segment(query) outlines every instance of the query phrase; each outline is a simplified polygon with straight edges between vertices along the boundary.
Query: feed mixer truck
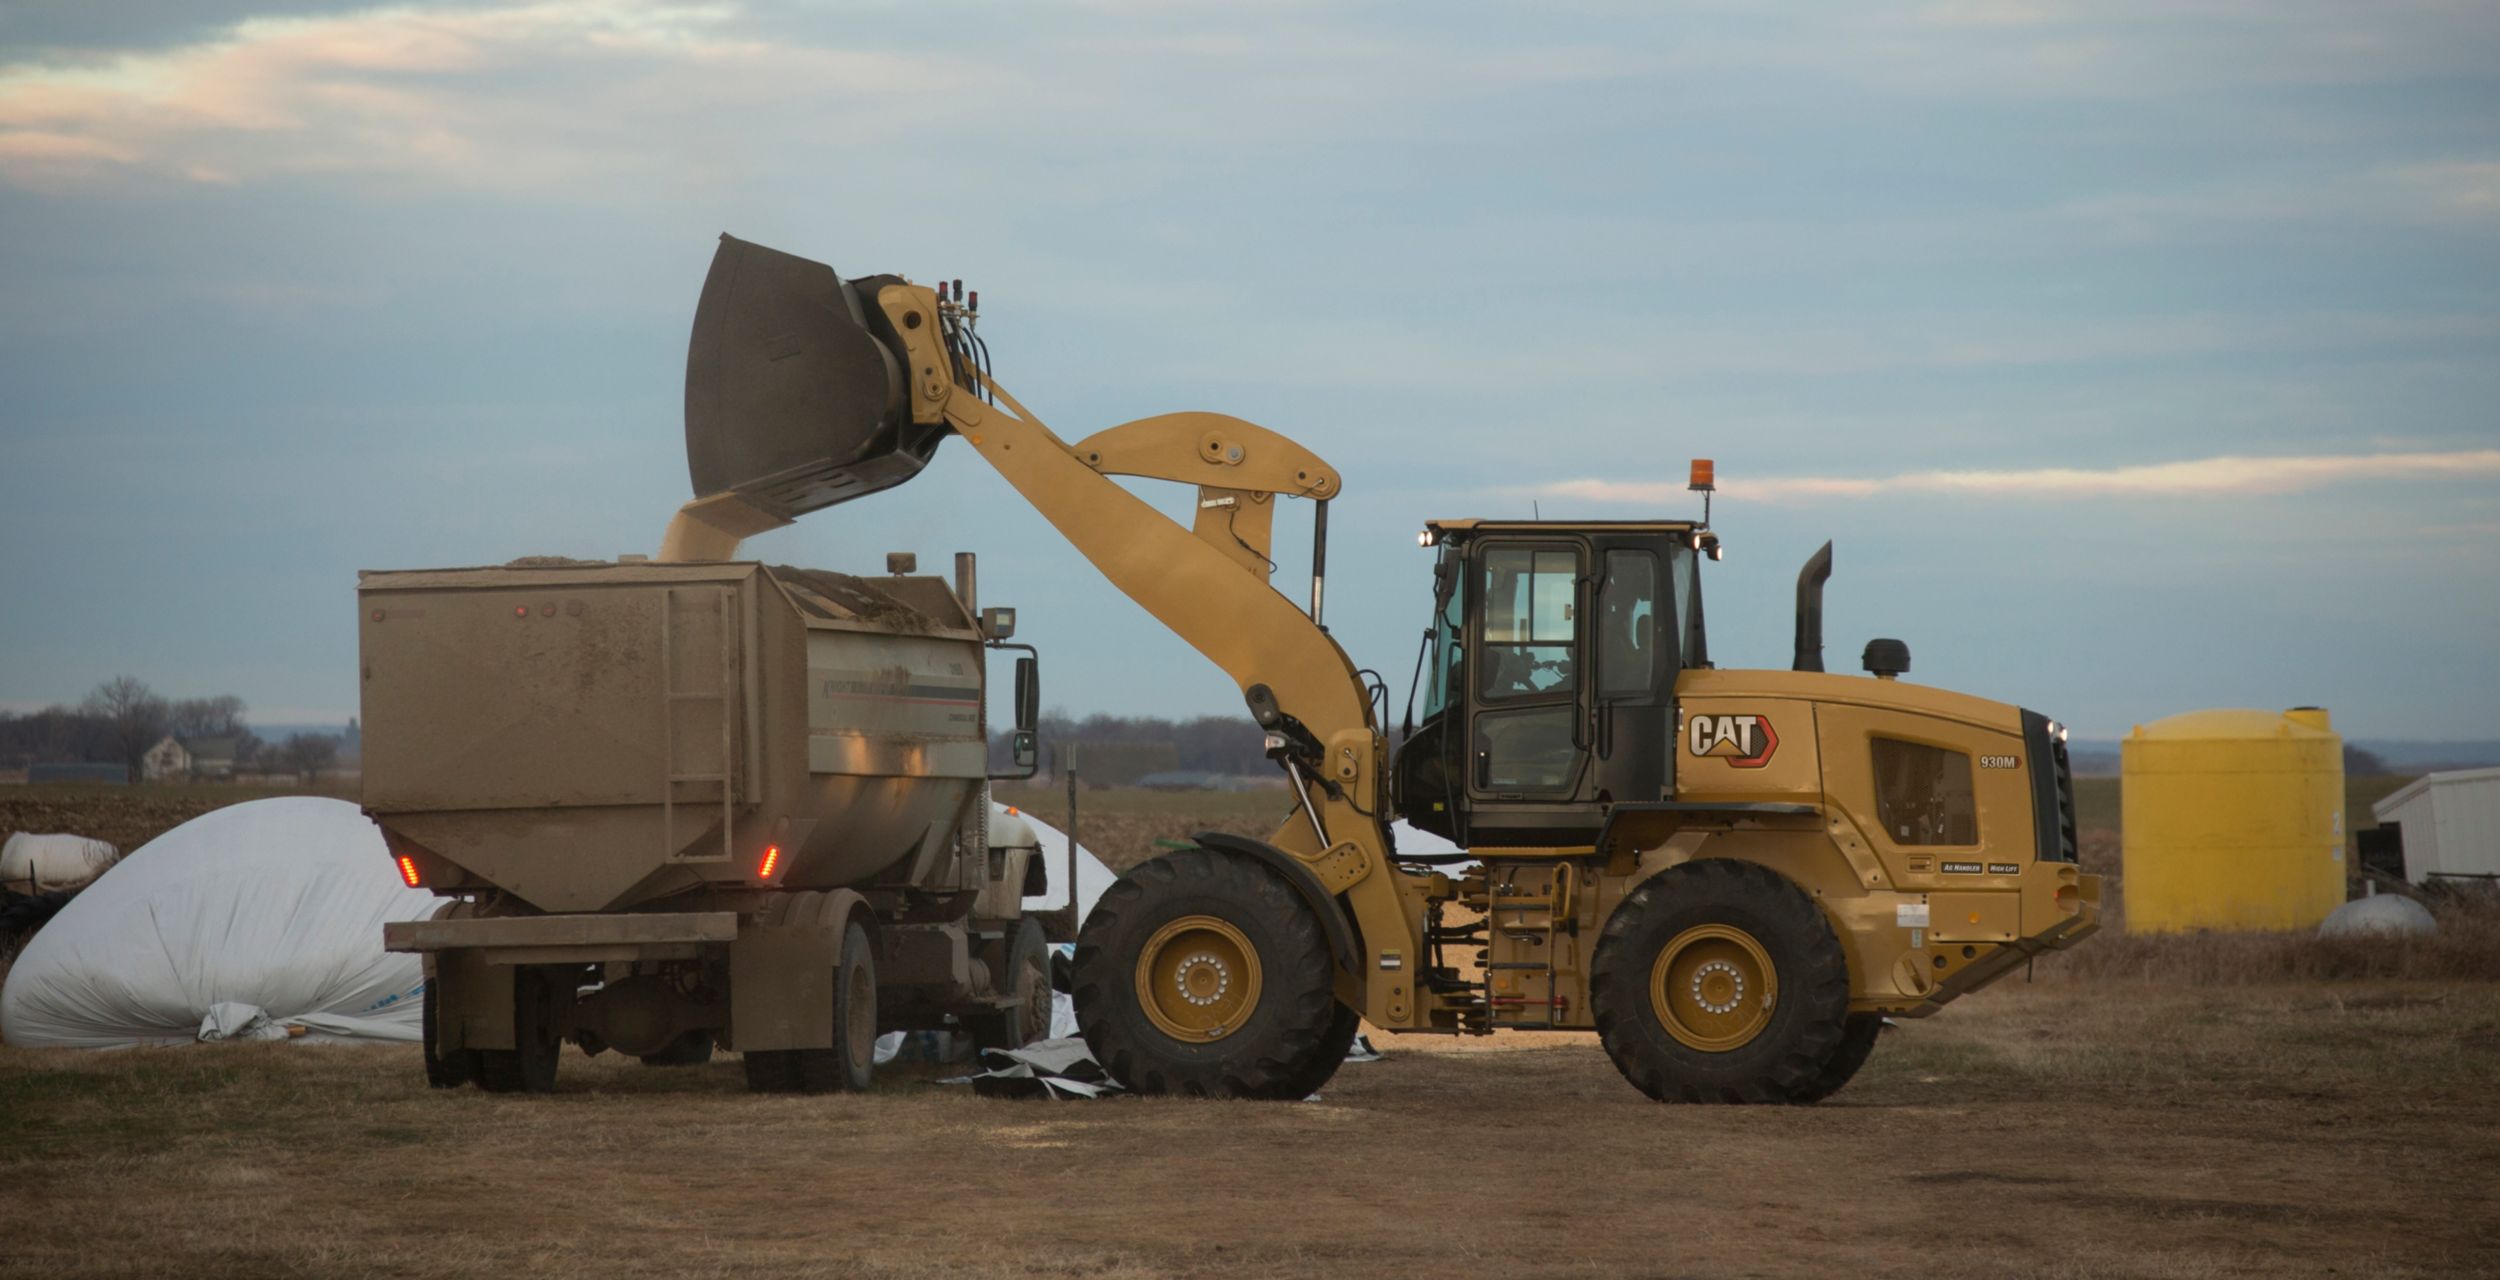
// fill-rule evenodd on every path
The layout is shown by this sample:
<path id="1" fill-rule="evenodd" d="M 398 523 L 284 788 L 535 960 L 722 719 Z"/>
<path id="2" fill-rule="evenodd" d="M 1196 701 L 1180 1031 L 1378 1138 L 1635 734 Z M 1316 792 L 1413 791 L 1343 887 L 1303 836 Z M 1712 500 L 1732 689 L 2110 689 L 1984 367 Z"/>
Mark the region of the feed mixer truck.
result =
<path id="1" fill-rule="evenodd" d="M 1388 1032 L 1488 1035 L 1505 1029 L 1592 1030 L 1625 1078 L 1653 1099 L 1704 1102 L 1812 1102 L 1842 1087 L 1868 1056 L 1884 1017 L 1920 1017 L 2098 929 L 2099 880 L 2078 870 L 2065 730 L 2035 711 L 1908 683 L 1908 646 L 1881 638 L 1865 646 L 1866 679 L 1823 671 L 1821 597 L 1829 546 L 1799 576 L 1794 659 L 1788 671 L 1721 668 L 1710 653 L 1699 570 L 1719 549 L 1708 520 L 1430 521 L 1418 539 L 1434 556 L 1427 629 L 1401 747 L 1391 752 L 1385 685 L 1352 662 L 1323 625 L 1328 506 L 1345 488 L 1339 472 L 1295 440 L 1222 413 L 1167 413 L 1063 440 L 997 382 L 978 325 L 978 295 L 884 275 L 845 280 L 825 265 L 723 236 L 698 306 L 687 374 L 687 439 L 695 492 L 668 540 L 681 557 L 726 562 L 741 538 L 910 479 L 948 437 L 976 451 L 1113 584 L 1231 677 L 1289 786 L 1278 826 L 1261 839 L 1211 832 L 1125 872 L 1081 924 L 1072 975 L 1080 1030 L 1112 1076 L 1143 1092 L 1298 1099 L 1332 1075 L 1362 1021 Z M 1274 519 L 1288 497 L 1314 504 L 1308 603 L 1275 588 Z M 607 877 L 646 895 L 557 906 L 594 931 L 619 904 L 656 898 L 690 873 L 619 861 Z M 729 877 L 779 820 L 767 804 L 725 796 Z M 502 978 L 491 945 L 453 979 L 456 1001 L 548 1001 Z M 1195 490 L 1187 524 L 1164 515 L 1119 481 L 1171 481 Z M 1391 832 L 1396 818 L 1453 840 L 1465 855 L 1400 853 Z M 488 822 L 521 848 L 544 825 L 519 796 Z M 563 597 L 509 601 L 514 627 L 562 616 Z M 505 1006 L 481 1002 L 460 1035 L 500 1035 Z M 871 909 L 852 916 L 869 933 L 918 919 Z M 746 1014 L 733 998 L 726 1027 L 742 1049 Z"/>

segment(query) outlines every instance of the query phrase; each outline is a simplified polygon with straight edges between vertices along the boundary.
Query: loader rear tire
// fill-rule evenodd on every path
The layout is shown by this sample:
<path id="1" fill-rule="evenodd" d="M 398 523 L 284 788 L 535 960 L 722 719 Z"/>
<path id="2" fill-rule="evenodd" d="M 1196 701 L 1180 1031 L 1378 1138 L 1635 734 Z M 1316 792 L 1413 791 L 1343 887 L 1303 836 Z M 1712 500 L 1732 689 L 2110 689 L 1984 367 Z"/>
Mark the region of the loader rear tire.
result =
<path id="1" fill-rule="evenodd" d="M 1760 864 L 1732 859 L 1705 859 L 1672 866 L 1641 885 L 1609 916 L 1590 968 L 1592 1009 L 1605 1049 L 1626 1080 L 1654 1099 L 1667 1102 L 1752 1104 L 1812 1102 L 1839 1086 L 1823 1084 L 1847 1048 L 1849 975 L 1845 953 L 1821 911 L 1797 885 Z"/>
<path id="2" fill-rule="evenodd" d="M 563 1042 L 559 1018 L 564 996 L 546 967 L 522 966 L 515 971 L 514 1013 L 516 1049 L 479 1051 L 479 1084 L 485 1091 L 500 1093 L 548 1093 L 554 1089 Z"/>
<path id="3" fill-rule="evenodd" d="M 1074 996 L 1081 1033 L 1111 1077 L 1140 1093 L 1232 1098 L 1300 1099 L 1335 1072 L 1352 1037 L 1334 994 L 1334 966 L 1321 923 L 1295 889 L 1277 873 L 1244 854 L 1195 847 L 1160 856 L 1133 869 L 1102 895 L 1078 936 Z"/>
<path id="4" fill-rule="evenodd" d="M 838 965 L 834 974 L 832 1047 L 795 1050 L 794 1072 L 797 1090 L 804 1093 L 859 1092 L 869 1089 L 873 1077 L 875 1044 L 878 1034 L 875 953 L 865 928 L 855 920 L 845 927 Z"/>

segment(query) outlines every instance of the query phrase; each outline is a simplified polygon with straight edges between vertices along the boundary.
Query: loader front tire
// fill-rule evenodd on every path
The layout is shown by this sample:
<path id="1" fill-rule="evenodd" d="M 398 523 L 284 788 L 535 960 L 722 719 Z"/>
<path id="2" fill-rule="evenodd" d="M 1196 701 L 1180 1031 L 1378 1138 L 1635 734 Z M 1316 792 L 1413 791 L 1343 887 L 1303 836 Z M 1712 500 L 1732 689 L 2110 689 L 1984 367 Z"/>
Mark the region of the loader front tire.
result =
<path id="1" fill-rule="evenodd" d="M 1192 848 L 1163 855 L 1133 869 L 1106 891 L 1087 919 L 1076 948 L 1074 994 L 1081 1034 L 1111 1076 L 1138 1093 L 1234 1098 L 1300 1099 L 1330 1076 L 1344 1056 L 1352 1034 L 1334 995 L 1334 966 L 1320 921 L 1290 883 L 1251 857 L 1223 850 Z"/>
<path id="2" fill-rule="evenodd" d="M 1805 1095 L 1794 1100 L 1802 1102 L 1821 1101 L 1847 1084 L 1868 1059 L 1881 1032 L 1884 1020 L 1881 1014 L 1851 1014 L 1848 1019 L 1841 1043 Z"/>
<path id="3" fill-rule="evenodd" d="M 1594 953 L 1591 972 L 1591 1006 L 1606 1052 L 1627 1080 L 1653 1099 L 1669 1102 L 1754 1104 L 1811 1102 L 1827 1095 L 1856 1067 L 1842 1056 L 1849 1050 L 1849 975 L 1845 953 L 1819 908 L 1797 885 L 1760 864 L 1732 859 L 1703 859 L 1672 866 L 1641 885 L 1611 914 Z M 1871 1036 L 1856 1051 L 1861 1063 Z"/>

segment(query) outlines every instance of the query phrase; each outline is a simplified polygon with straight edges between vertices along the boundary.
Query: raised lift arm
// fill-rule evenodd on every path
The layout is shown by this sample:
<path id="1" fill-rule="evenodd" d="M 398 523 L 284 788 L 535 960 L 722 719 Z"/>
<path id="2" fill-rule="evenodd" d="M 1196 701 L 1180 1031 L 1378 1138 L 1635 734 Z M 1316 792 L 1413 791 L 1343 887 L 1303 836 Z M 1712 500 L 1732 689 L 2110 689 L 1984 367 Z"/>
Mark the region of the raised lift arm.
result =
<path id="1" fill-rule="evenodd" d="M 1113 427 L 1071 445 L 948 345 L 948 334 L 964 313 L 935 290 L 889 278 L 873 292 L 885 337 L 898 339 L 909 422 L 948 429 L 969 443 L 1120 590 L 1232 677 L 1263 724 L 1287 738 L 1286 762 L 1302 798 L 1296 811 L 1267 841 L 1309 871 L 1317 910 L 1333 914 L 1335 894 L 1351 905 L 1360 942 L 1332 919 L 1340 966 L 1339 995 L 1381 1026 L 1417 1026 L 1426 1011 L 1409 993 L 1406 968 L 1422 956 L 1417 913 L 1402 901 L 1420 890 L 1389 869 L 1384 795 L 1385 743 L 1357 669 L 1323 627 L 1270 584 L 1274 500 L 1281 495 L 1327 502 L 1342 488 L 1339 473 L 1310 451 L 1278 433 L 1227 415 L 1198 412 L 1159 415 Z M 663 543 L 662 559 L 727 558 L 744 537 L 790 522 L 787 517 L 735 490 L 698 498 L 679 513 Z M 1198 486 L 1195 526 L 1187 529 L 1113 481 L 1130 475 Z M 724 238 L 723 262 L 732 249 L 758 249 Z M 1365 982 L 1385 969 L 1395 981 Z M 696 341 L 706 340 L 699 314 Z"/>

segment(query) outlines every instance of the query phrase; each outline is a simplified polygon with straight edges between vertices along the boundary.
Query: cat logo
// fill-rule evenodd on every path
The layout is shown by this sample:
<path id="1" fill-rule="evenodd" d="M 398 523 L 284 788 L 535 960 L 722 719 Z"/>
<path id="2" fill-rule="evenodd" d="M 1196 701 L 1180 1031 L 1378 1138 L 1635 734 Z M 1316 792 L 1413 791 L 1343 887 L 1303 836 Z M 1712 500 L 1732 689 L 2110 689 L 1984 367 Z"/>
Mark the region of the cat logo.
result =
<path id="1" fill-rule="evenodd" d="M 1756 715 L 1697 715 L 1689 719 L 1687 729 L 1689 750 L 1695 757 L 1721 757 L 1734 768 L 1760 768 L 1766 765 L 1778 747 L 1778 739 L 1767 717 Z"/>

